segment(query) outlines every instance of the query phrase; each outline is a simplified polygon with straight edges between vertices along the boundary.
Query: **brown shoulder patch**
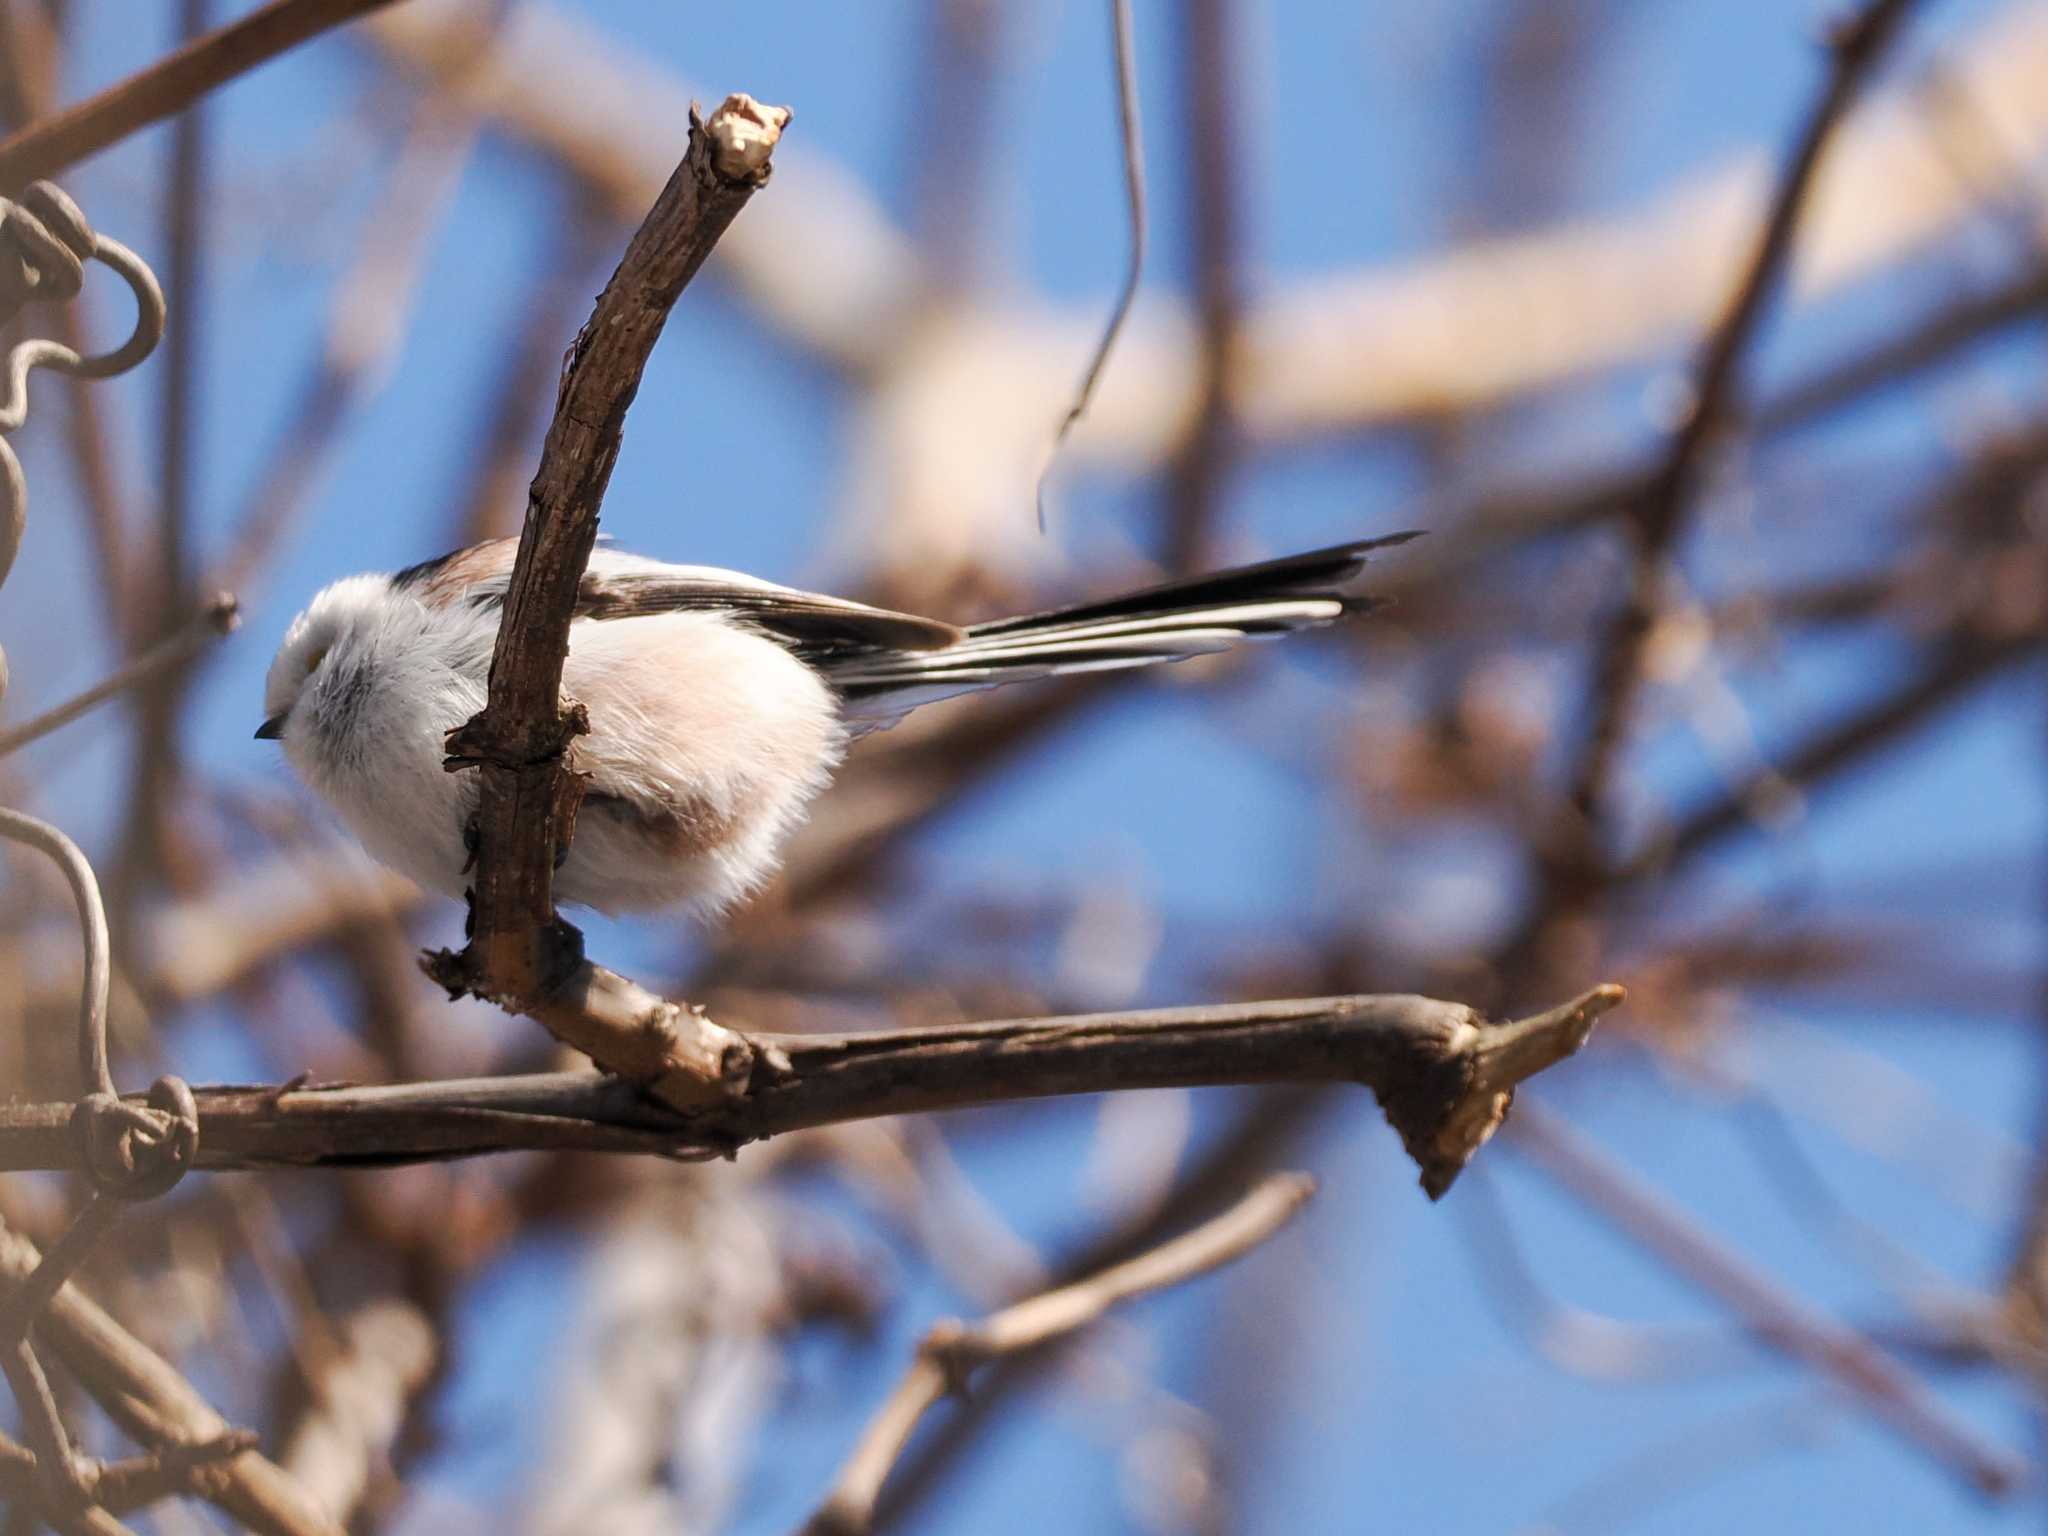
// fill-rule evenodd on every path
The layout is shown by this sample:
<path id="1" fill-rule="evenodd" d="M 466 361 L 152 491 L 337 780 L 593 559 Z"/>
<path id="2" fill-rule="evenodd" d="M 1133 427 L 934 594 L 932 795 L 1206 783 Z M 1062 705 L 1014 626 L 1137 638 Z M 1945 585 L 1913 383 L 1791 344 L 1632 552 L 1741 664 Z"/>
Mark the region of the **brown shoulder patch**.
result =
<path id="1" fill-rule="evenodd" d="M 657 851 L 679 860 L 714 851 L 734 834 L 741 817 L 715 809 L 700 800 L 651 801 L 594 791 L 586 793 L 578 810 L 581 816 L 597 815 L 646 839 Z"/>
<path id="2" fill-rule="evenodd" d="M 508 579 L 516 559 L 518 539 L 509 537 L 474 544 L 397 571 L 391 580 L 394 590 L 410 592 L 432 607 L 448 607 L 481 582 Z"/>

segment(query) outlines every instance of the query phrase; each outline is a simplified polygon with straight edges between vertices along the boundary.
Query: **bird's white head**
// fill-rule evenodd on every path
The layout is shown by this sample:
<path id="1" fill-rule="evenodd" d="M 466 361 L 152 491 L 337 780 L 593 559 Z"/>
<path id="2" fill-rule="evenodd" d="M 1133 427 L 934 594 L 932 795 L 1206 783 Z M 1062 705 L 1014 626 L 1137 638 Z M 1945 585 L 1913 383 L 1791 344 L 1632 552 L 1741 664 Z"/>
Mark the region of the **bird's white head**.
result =
<path id="1" fill-rule="evenodd" d="M 338 675 L 359 634 L 373 626 L 389 593 L 388 577 L 368 574 L 346 578 L 325 587 L 291 623 L 268 672 L 265 688 L 265 720 L 255 734 L 259 739 L 284 740 L 296 713 Z"/>

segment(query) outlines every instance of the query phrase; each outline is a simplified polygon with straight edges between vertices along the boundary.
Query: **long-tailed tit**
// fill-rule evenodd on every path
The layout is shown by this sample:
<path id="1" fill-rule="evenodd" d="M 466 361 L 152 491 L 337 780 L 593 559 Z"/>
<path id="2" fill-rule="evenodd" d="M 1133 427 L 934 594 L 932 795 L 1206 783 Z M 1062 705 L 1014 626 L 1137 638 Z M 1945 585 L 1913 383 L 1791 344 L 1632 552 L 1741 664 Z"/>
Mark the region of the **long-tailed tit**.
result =
<path id="1" fill-rule="evenodd" d="M 964 627 L 788 588 L 718 569 L 671 565 L 601 547 L 590 559 L 572 625 L 562 687 L 588 709 L 589 731 L 571 746 L 571 765 L 589 777 L 572 844 L 554 882 L 559 900 L 613 912 L 680 905 L 714 913 L 771 875 L 784 839 L 831 776 L 851 738 L 939 697 L 1007 682 L 1168 662 L 1326 623 L 1372 604 L 1345 592 L 1374 550 L 1413 536 L 1399 533 L 1033 615 Z M 268 674 L 261 738 L 279 740 L 297 772 L 332 803 L 373 855 L 433 890 L 462 894 L 478 776 L 444 771 L 444 737 L 480 709 L 517 544 L 509 539 L 476 545 L 398 572 L 356 575 L 327 586 L 292 623 Z"/>

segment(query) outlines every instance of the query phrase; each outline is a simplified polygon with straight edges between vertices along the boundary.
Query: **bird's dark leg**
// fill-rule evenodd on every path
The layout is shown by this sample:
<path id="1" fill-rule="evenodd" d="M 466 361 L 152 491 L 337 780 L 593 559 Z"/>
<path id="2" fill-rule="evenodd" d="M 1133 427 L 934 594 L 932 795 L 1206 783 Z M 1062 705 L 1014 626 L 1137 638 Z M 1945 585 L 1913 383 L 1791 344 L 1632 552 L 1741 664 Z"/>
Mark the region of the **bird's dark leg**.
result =
<path id="1" fill-rule="evenodd" d="M 467 874 L 476 867 L 481 844 L 480 816 L 476 809 L 472 809 L 464 823 L 462 836 L 466 857 L 460 873 Z M 474 939 L 476 926 L 475 889 L 470 885 L 464 886 L 465 913 L 464 936 L 466 942 Z"/>

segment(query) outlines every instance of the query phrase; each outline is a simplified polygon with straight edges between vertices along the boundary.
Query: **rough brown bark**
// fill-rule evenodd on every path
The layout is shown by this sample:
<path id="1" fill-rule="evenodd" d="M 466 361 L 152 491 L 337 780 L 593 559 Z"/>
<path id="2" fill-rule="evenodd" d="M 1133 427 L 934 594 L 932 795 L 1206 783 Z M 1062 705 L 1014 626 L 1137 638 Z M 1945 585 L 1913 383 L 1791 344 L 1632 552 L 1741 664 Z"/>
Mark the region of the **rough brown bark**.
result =
<path id="1" fill-rule="evenodd" d="M 728 225 L 770 174 L 772 152 L 790 113 L 735 94 L 705 122 L 692 117 L 688 149 L 632 240 L 565 361 L 557 402 L 534 480 L 494 653 L 487 706 L 448 738 L 450 769 L 476 769 L 482 776 L 473 908 L 474 937 L 456 969 L 436 973 L 523 1012 L 572 973 L 581 952 L 554 914 L 551 891 L 555 858 L 571 836 L 581 783 L 566 764 L 567 746 L 587 727 L 579 706 L 561 701 L 560 688 L 576 592 L 597 535 L 601 502 L 622 443 L 625 416 L 668 313 Z"/>

